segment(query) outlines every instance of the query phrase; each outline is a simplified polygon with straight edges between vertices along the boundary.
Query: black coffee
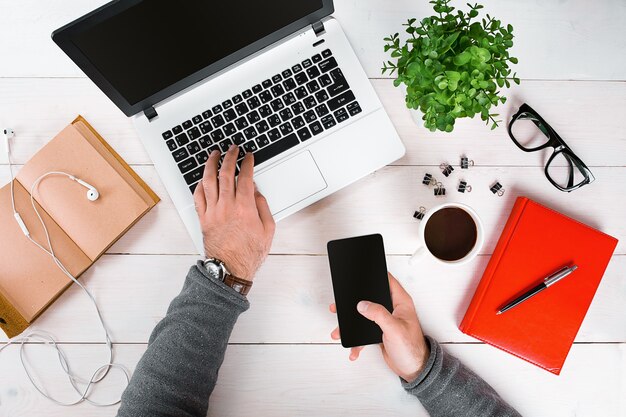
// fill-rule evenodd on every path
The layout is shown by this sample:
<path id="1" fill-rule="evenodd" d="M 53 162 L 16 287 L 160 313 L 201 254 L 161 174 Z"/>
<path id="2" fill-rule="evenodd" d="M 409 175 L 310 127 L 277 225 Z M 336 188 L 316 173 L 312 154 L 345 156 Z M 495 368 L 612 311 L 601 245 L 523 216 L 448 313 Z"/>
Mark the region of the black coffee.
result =
<path id="1" fill-rule="evenodd" d="M 477 227 L 471 215 L 461 208 L 451 207 L 447 207 L 436 212 L 429 218 L 425 228 L 424 237 L 427 248 L 435 257 L 445 261 L 455 261 L 463 258 L 474 248 L 477 238 Z"/>

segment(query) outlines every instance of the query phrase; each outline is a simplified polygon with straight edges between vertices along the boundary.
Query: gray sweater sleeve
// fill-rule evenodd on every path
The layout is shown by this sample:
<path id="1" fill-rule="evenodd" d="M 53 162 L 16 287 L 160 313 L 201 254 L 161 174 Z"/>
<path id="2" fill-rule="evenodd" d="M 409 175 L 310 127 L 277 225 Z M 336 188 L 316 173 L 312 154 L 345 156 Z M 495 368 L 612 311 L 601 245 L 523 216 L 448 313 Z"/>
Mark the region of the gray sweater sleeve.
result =
<path id="1" fill-rule="evenodd" d="M 214 388 L 232 330 L 239 315 L 248 309 L 249 305 L 245 298 L 220 282 L 210 278 L 203 267 L 197 265 L 190 269 L 181 292 L 170 304 L 166 317 L 159 322 L 152 333 L 147 350 L 138 364 L 130 383 L 122 396 L 121 405 L 118 413 L 118 417 L 159 417 L 164 416 L 205 417 L 207 413 L 209 397 Z"/>
<path id="2" fill-rule="evenodd" d="M 433 339 L 427 336 L 427 342 L 430 347 L 430 355 L 423 371 L 413 382 L 407 382 L 401 379 L 402 384 L 406 391 L 417 397 L 432 417 L 445 417 L 449 416 L 462 417 L 520 417 L 520 414 L 507 404 L 495 391 L 492 387 L 470 370 L 460 363 L 458 359 L 443 350 L 441 346 Z"/>

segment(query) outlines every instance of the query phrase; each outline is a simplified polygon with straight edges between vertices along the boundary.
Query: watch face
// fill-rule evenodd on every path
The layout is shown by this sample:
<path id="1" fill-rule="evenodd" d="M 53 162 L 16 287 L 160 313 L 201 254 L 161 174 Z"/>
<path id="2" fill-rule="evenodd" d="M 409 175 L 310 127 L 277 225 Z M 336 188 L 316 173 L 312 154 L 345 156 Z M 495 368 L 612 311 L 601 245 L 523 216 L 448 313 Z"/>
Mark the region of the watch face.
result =
<path id="1" fill-rule="evenodd" d="M 221 281 L 222 279 L 222 271 L 219 265 L 216 264 L 212 262 L 206 262 L 205 265 L 206 268 L 211 277 L 217 280 Z"/>

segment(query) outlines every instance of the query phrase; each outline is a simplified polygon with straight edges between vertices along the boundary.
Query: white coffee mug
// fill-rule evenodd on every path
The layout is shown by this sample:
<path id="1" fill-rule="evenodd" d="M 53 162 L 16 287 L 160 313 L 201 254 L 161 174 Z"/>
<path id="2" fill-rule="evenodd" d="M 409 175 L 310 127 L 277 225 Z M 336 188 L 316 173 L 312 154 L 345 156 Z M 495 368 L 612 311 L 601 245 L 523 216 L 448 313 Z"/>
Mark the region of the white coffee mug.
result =
<path id="1" fill-rule="evenodd" d="M 413 265 L 423 259 L 428 257 L 435 260 L 440 263 L 451 265 L 459 265 L 464 264 L 472 260 L 479 252 L 484 242 L 484 234 L 483 225 L 479 217 L 475 211 L 467 205 L 459 203 L 445 203 L 431 209 L 425 213 L 420 225 L 419 232 L 419 245 L 413 255 L 409 260 L 409 264 Z M 460 208 L 469 214 L 472 218 L 476 226 L 476 241 L 472 249 L 461 259 L 450 261 L 442 260 L 431 253 L 428 248 L 425 241 L 425 228 L 431 216 L 444 208 Z"/>

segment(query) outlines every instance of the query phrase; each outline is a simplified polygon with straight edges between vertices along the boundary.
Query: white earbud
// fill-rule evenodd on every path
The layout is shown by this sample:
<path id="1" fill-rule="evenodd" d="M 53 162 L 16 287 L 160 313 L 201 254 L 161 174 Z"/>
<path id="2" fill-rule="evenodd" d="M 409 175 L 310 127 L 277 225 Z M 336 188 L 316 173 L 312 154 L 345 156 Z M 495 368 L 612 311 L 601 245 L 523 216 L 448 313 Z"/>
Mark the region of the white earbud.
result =
<path id="1" fill-rule="evenodd" d="M 14 131 L 10 128 L 4 128 L 3 131 L 3 133 L 5 137 L 5 145 L 6 153 L 9 154 L 10 150 L 10 142 L 9 144 L 10 139 L 14 137 L 15 135 Z"/>
<path id="2" fill-rule="evenodd" d="M 88 189 L 87 194 L 87 199 L 90 201 L 96 201 L 99 197 L 99 193 L 97 189 L 93 186 L 80 179 L 74 177 L 70 177 L 74 180 Z"/>

